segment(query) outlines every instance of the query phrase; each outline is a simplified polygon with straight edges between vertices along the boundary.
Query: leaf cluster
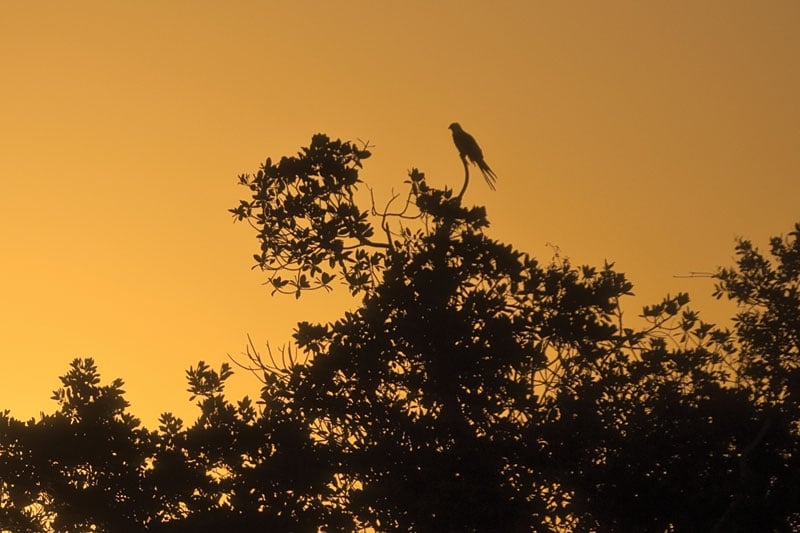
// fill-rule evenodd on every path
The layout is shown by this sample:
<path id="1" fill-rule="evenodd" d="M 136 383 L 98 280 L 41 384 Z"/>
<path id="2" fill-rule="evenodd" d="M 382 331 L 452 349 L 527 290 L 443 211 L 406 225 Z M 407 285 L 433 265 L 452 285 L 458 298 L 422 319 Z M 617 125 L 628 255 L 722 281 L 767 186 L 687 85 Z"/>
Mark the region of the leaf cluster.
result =
<path id="1" fill-rule="evenodd" d="M 369 281 L 372 267 L 383 257 L 380 251 L 365 252 L 365 246 L 381 249 L 389 245 L 371 241 L 375 232 L 366 211 L 359 210 L 354 201 L 354 194 L 360 181 L 358 173 L 363 160 L 371 156 L 367 146 L 359 147 L 349 142 L 334 140 L 323 134 L 313 135 L 311 144 L 294 157 L 283 157 L 275 164 L 268 158 L 255 175 L 245 174 L 239 175 L 239 183 L 250 190 L 251 197 L 230 210 L 236 220 L 247 221 L 257 230 L 261 251 L 253 256 L 257 267 L 267 272 L 274 292 L 291 293 L 298 298 L 303 290 L 328 289 L 337 275 L 343 276 L 354 291 Z"/>

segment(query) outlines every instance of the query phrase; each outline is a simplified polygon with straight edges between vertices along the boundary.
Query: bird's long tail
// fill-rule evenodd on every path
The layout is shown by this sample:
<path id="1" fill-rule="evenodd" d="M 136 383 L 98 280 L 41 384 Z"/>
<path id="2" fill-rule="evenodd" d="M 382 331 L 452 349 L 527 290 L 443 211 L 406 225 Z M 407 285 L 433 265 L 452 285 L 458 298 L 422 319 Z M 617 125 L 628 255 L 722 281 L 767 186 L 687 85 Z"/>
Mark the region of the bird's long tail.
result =
<path id="1" fill-rule="evenodd" d="M 479 161 L 477 164 L 481 171 L 485 179 L 491 190 L 496 190 L 495 184 L 497 179 L 496 175 L 487 164 L 483 161 Z"/>

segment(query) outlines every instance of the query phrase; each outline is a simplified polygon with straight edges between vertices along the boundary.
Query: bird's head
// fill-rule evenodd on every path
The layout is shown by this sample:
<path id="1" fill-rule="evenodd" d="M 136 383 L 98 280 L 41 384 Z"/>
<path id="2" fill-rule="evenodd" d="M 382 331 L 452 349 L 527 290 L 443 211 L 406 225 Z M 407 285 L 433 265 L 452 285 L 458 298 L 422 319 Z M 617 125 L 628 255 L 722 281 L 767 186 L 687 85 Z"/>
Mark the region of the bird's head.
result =
<path id="1" fill-rule="evenodd" d="M 459 123 L 455 122 L 449 125 L 449 129 L 453 131 L 461 131 L 462 129 Z"/>

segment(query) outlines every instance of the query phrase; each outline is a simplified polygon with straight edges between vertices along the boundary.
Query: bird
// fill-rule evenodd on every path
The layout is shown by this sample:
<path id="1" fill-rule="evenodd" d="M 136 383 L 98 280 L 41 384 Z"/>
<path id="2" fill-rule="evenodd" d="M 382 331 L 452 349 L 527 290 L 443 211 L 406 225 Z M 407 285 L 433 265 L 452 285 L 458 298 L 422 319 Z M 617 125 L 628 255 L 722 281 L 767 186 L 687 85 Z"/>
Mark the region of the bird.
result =
<path id="1" fill-rule="evenodd" d="M 448 127 L 452 131 L 453 141 L 466 168 L 467 159 L 477 166 L 480 170 L 491 190 L 496 190 L 495 184 L 497 179 L 496 175 L 485 161 L 482 151 L 472 135 L 463 130 L 459 123 L 455 122 Z"/>

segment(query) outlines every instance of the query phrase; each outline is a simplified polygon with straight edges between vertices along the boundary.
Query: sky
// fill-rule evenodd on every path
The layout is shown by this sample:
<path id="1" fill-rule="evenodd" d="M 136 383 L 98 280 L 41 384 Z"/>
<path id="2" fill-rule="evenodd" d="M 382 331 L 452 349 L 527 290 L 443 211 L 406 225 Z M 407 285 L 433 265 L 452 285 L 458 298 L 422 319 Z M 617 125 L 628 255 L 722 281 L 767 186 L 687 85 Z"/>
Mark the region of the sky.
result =
<path id="1" fill-rule="evenodd" d="M 735 237 L 744 236 L 763 246 L 770 236 L 788 233 L 800 216 L 800 3 L 793 0 L 668 2 L 420 1 L 390 2 L 78 0 L 74 2 L 9 0 L 0 4 L 0 355 L 0 407 L 23 419 L 57 409 L 50 396 L 73 357 L 94 357 L 106 382 L 122 377 L 132 412 L 152 427 L 163 410 L 191 419 L 197 414 L 186 393 L 184 371 L 201 359 L 214 366 L 242 353 L 250 336 L 258 347 L 285 345 L 298 320 L 329 321 L 356 304 L 343 291 L 300 298 L 271 296 L 263 274 L 251 268 L 257 241 L 248 226 L 234 223 L 227 210 L 247 195 L 235 177 L 255 170 L 267 158 L 294 154 L 318 132 L 375 145 L 361 175 L 381 199 L 402 188 L 410 167 L 420 168 L 433 186 L 459 188 L 463 171 L 447 127 L 454 120 L 475 136 L 499 179 L 496 193 L 474 179 L 464 201 L 487 206 L 491 235 L 548 262 L 556 250 L 576 264 L 613 263 L 634 282 L 636 295 L 623 304 L 630 319 L 666 294 L 687 290 L 704 318 L 721 322 L 735 311 L 729 304 L 711 299 L 712 280 L 678 276 L 733 264 Z M 258 381 L 241 372 L 231 380 L 232 396 L 258 395 Z"/>

